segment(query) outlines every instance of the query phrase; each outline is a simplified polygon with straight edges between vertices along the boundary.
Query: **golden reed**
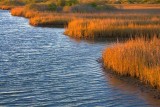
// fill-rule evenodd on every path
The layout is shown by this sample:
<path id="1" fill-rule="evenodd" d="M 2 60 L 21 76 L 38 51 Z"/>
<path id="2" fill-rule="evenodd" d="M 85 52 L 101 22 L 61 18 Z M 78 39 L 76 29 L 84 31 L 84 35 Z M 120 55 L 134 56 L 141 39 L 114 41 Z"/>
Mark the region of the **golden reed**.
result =
<path id="1" fill-rule="evenodd" d="M 108 13 L 108 19 L 107 17 L 105 18 L 80 19 L 76 19 L 70 22 L 66 28 L 65 34 L 71 36 L 71 37 L 80 38 L 90 39 L 105 38 L 117 38 L 134 37 L 138 37 L 142 35 L 145 35 L 149 37 L 153 35 L 153 34 L 158 35 L 160 32 L 160 16 L 158 15 L 137 15 L 136 17 L 133 15 L 129 14 L 124 16 L 120 14 L 115 16 L 110 14 L 110 18 Z"/>
<path id="2" fill-rule="evenodd" d="M 152 38 L 154 39 L 148 40 L 144 38 L 133 40 L 131 40 L 125 43 L 118 43 L 116 44 L 112 47 L 105 49 L 103 52 L 102 59 L 103 57 L 103 63 L 104 67 L 108 68 L 121 75 L 129 76 L 138 78 L 138 79 L 144 83 L 151 85 L 153 87 L 160 89 L 160 39 L 156 37 Z"/>

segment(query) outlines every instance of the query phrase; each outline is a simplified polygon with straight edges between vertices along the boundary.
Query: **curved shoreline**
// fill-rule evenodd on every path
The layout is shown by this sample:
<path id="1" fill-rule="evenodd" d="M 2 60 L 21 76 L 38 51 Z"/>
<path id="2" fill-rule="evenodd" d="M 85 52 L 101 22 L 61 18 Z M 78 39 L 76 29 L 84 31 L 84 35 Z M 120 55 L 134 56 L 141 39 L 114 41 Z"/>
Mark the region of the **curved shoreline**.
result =
<path id="1" fill-rule="evenodd" d="M 112 70 L 104 67 L 105 66 L 102 66 L 105 73 L 106 73 L 117 78 L 118 79 L 128 83 L 128 84 L 132 85 L 136 87 L 142 92 L 150 94 L 153 98 L 160 100 L 160 90 L 156 89 L 152 87 L 148 84 L 145 84 L 141 82 L 138 78 L 134 78 L 129 76 L 124 76 L 120 75 Z"/>
<path id="2" fill-rule="evenodd" d="M 123 76 L 119 75 L 113 71 L 103 67 L 107 73 L 109 73 L 113 75 L 114 76 L 115 76 L 119 79 L 127 82 L 137 87 L 143 92 L 152 94 L 154 98 L 159 99 L 160 99 L 160 90 L 156 89 L 152 87 L 148 84 L 145 84 L 141 82 L 140 81 L 139 79 L 128 76 Z M 37 27 L 48 27 L 46 26 L 34 26 Z M 19 17 L 23 17 L 25 16 L 21 16 Z M 33 26 L 33 25 L 29 23 L 29 24 Z M 14 16 L 13 14 L 12 16 Z M 11 12 L 10 13 L 11 15 Z"/>

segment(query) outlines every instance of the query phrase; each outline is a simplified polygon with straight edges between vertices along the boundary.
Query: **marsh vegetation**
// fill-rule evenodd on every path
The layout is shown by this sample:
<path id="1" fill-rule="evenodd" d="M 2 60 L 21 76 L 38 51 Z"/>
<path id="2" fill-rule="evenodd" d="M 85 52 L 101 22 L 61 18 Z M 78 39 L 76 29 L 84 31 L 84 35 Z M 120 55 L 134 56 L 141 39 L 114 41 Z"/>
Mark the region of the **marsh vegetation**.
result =
<path id="1" fill-rule="evenodd" d="M 114 38 L 129 38 L 129 40 L 124 43 L 116 43 L 113 47 L 105 49 L 103 53 L 103 58 L 104 66 L 111 69 L 120 75 L 124 75 L 138 78 L 144 83 L 149 84 L 153 87 L 160 89 L 160 41 L 159 37 L 160 35 L 160 9 L 159 0 L 134 0 L 136 1 L 128 0 L 93 0 L 89 1 L 85 0 L 11 0 L 0 0 L 0 9 L 7 9 L 11 10 L 11 14 L 15 16 L 20 16 L 25 17 L 30 19 L 29 23 L 34 26 L 53 27 L 65 27 L 65 34 L 71 37 L 82 39 L 92 40 Z"/>
<path id="2" fill-rule="evenodd" d="M 156 37 L 155 37 L 151 39 L 139 38 L 141 39 L 130 40 L 124 43 L 118 43 L 113 46 L 113 47 L 105 49 L 103 53 L 103 57 L 104 65 L 105 67 L 109 68 L 114 71 L 121 75 L 129 76 L 139 78 L 140 80 L 141 81 L 146 84 L 150 84 L 153 87 L 160 89 L 160 47 L 160 39 Z"/>

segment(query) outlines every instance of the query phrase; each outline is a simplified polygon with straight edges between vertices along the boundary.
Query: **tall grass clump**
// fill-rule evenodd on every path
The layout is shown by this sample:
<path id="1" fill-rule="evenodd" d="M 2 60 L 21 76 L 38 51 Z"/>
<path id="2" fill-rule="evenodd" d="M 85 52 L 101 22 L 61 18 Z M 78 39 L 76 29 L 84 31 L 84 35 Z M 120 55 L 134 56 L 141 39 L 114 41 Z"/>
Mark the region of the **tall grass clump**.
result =
<path id="1" fill-rule="evenodd" d="M 153 35 L 153 34 L 158 35 L 160 32 L 160 20 L 159 16 L 152 16 L 142 15 L 137 17 L 132 17 L 132 15 L 123 17 L 117 15 L 116 17 L 114 16 L 103 18 L 99 18 L 93 19 L 95 18 L 87 19 L 76 19 L 72 21 L 69 23 L 67 28 L 66 29 L 65 34 L 75 38 L 93 39 L 108 38 L 123 38 L 121 37 L 128 38 L 138 36 L 145 35 L 149 37 Z"/>
<path id="2" fill-rule="evenodd" d="M 11 9 L 11 14 L 14 16 L 24 16 L 24 7 L 18 7 Z"/>
<path id="3" fill-rule="evenodd" d="M 51 15 L 47 16 L 39 16 L 31 18 L 29 23 L 34 26 L 41 26 L 44 27 L 42 26 L 47 27 L 63 27 L 67 26 L 68 22 L 72 19 L 70 17 L 62 16 L 58 16 Z"/>
<path id="4" fill-rule="evenodd" d="M 10 11 L 13 16 L 20 16 L 28 18 L 32 18 L 33 17 L 41 15 L 40 14 L 40 12 L 38 11 L 28 10 L 24 7 L 16 7 L 12 9 L 10 10 L 12 11 Z M 43 14 L 42 12 L 41 14 Z"/>
<path id="5" fill-rule="evenodd" d="M 12 9 L 11 10 L 11 14 L 14 16 L 20 16 L 24 17 L 29 18 L 29 23 L 34 26 L 38 26 L 51 27 L 62 27 L 67 26 L 68 22 L 73 18 L 72 14 L 67 15 L 65 14 L 60 14 L 53 12 L 43 12 L 30 10 L 26 10 L 26 8 L 24 7 L 17 7 Z"/>
<path id="6" fill-rule="evenodd" d="M 0 5 L 0 9 L 5 10 L 9 10 L 15 7 L 13 6 Z"/>
<path id="7" fill-rule="evenodd" d="M 118 43 L 112 47 L 105 49 L 102 56 L 104 67 L 108 68 L 121 75 L 129 76 L 138 78 L 138 79 L 144 83 L 151 85 L 153 87 L 160 89 L 160 39 L 155 37 L 154 38 L 149 40 L 140 38 L 142 39 L 129 40 L 128 42 L 124 43 Z"/>

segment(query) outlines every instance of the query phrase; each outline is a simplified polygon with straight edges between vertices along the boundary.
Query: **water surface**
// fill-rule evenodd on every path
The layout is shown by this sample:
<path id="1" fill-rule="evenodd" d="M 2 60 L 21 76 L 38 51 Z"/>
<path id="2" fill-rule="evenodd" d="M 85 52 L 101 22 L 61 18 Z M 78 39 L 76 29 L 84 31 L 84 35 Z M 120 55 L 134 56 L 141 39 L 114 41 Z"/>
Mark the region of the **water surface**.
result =
<path id="1" fill-rule="evenodd" d="M 159 101 L 153 99 L 147 94 L 141 92 L 135 87 L 129 85 L 115 78 L 111 78 L 102 71 L 101 64 L 95 62 L 97 58 L 101 57 L 101 52 L 106 46 L 110 46 L 112 43 L 97 43 L 77 42 L 63 35 L 64 29 L 49 28 L 33 27 L 28 24 L 28 20 L 23 18 L 11 16 L 8 11 L 0 11 L 0 106 L 37 106 L 66 107 L 136 107 L 148 107 L 152 106 L 157 107 L 160 105 Z"/>

